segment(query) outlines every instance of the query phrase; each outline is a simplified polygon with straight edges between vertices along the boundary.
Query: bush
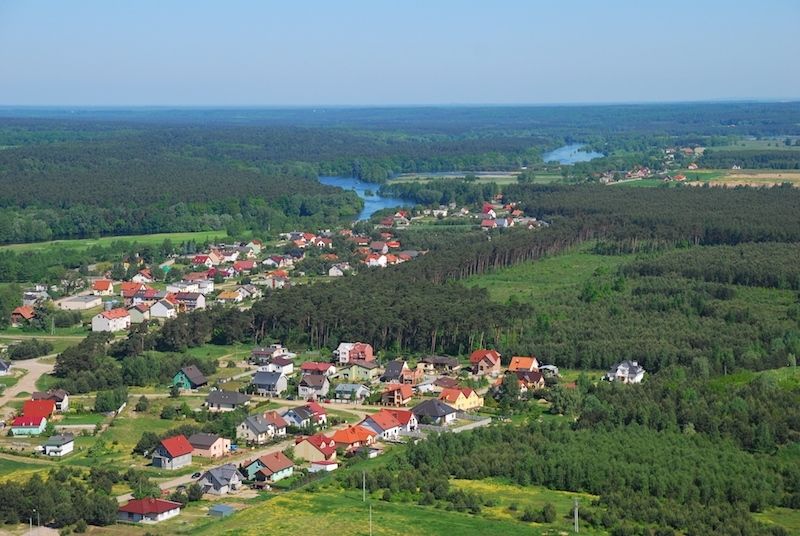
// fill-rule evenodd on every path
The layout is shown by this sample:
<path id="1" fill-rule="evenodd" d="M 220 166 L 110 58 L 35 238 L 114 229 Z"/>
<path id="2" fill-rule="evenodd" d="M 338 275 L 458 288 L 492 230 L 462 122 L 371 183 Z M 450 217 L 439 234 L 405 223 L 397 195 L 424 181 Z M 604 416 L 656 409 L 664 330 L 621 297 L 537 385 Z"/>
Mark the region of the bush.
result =
<path id="1" fill-rule="evenodd" d="M 556 511 L 554 506 L 550 503 L 546 503 L 542 510 L 542 518 L 543 522 L 548 523 L 553 523 L 556 518 Z"/>
<path id="2" fill-rule="evenodd" d="M 88 525 L 85 520 L 81 519 L 76 523 L 74 530 L 77 533 L 84 533 L 88 530 Z"/>
<path id="3" fill-rule="evenodd" d="M 8 357 L 12 360 L 21 360 L 34 358 L 49 354 L 53 349 L 53 345 L 47 341 L 35 339 L 33 339 L 22 341 L 9 347 L 7 351 Z"/>

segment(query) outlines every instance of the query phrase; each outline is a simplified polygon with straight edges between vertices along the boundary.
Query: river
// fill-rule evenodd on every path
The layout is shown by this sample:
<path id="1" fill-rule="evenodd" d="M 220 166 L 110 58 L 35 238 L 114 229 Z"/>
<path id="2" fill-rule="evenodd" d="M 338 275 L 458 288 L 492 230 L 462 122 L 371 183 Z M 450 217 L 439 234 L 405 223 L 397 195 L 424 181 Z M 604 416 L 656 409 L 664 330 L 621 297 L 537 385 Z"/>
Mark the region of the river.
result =
<path id="1" fill-rule="evenodd" d="M 367 220 L 376 212 L 382 209 L 391 208 L 407 205 L 413 205 L 414 203 L 401 198 L 380 196 L 376 193 L 380 186 L 380 184 L 368 183 L 352 177 L 322 176 L 319 179 L 320 183 L 331 186 L 336 186 L 348 190 L 353 190 L 364 202 L 364 207 L 362 211 L 358 216 L 358 220 Z M 367 190 L 371 191 L 373 195 L 367 195 Z"/>
<path id="2" fill-rule="evenodd" d="M 586 162 L 604 155 L 601 153 L 590 151 L 583 151 L 579 150 L 586 145 L 577 143 L 563 146 L 546 153 L 542 156 L 544 162 L 558 161 L 561 164 L 573 164 L 579 162 Z"/>

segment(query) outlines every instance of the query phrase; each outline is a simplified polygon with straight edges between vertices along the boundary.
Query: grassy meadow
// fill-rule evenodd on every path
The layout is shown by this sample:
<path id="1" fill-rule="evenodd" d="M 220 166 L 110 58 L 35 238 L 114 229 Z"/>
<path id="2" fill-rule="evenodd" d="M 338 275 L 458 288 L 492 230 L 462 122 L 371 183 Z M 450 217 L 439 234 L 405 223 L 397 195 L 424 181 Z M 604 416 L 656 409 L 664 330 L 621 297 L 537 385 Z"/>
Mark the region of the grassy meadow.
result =
<path id="1" fill-rule="evenodd" d="M 38 251 L 58 247 L 63 248 L 84 250 L 94 246 L 108 246 L 115 242 L 121 241 L 130 242 L 136 242 L 143 245 L 160 245 L 164 240 L 168 239 L 175 243 L 190 241 L 202 242 L 225 239 L 227 235 L 226 231 L 202 231 L 196 232 L 165 233 L 145 235 L 124 235 L 85 239 L 61 240 L 0 246 L 0 250 L 4 249 L 16 251 Z"/>

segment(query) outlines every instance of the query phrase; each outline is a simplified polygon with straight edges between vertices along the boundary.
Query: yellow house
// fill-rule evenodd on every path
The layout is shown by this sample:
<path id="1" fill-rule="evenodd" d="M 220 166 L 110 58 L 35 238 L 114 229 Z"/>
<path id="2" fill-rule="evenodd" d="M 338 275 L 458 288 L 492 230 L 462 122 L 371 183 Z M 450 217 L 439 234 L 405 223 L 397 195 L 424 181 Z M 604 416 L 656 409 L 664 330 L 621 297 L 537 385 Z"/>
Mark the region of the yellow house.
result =
<path id="1" fill-rule="evenodd" d="M 460 387 L 456 388 L 447 388 L 443 390 L 438 399 L 460 411 L 466 411 L 481 408 L 484 404 L 484 399 L 477 394 L 477 392 L 470 388 Z"/>

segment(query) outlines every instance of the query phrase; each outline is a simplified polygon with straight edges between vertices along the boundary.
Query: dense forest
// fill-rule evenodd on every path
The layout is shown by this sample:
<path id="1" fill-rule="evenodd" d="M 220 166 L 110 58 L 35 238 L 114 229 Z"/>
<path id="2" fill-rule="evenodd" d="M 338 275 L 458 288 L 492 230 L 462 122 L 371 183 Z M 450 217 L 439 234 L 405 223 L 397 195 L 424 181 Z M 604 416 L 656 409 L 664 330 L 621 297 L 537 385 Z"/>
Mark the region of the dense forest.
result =
<path id="1" fill-rule="evenodd" d="M 708 149 L 704 153 L 699 162 L 703 167 L 714 168 L 731 168 L 735 166 L 748 169 L 761 169 L 794 170 L 800 169 L 800 149 L 765 150 L 753 149 L 745 149 L 721 150 Z"/>

